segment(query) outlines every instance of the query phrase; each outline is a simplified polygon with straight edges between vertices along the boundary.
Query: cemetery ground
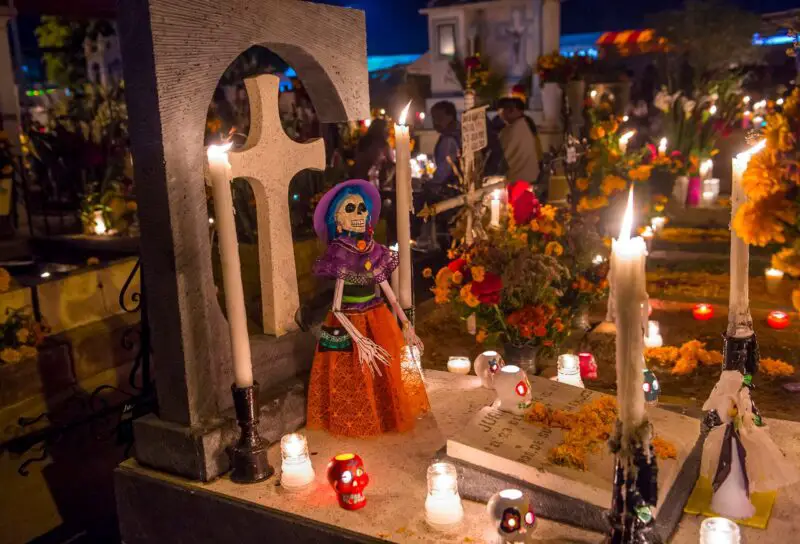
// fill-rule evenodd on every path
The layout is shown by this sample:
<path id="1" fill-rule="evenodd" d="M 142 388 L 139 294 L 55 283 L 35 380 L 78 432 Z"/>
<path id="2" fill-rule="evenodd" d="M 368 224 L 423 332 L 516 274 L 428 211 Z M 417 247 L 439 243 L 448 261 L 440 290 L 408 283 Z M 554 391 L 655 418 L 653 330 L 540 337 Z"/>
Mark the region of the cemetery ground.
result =
<path id="1" fill-rule="evenodd" d="M 726 209 L 713 213 L 702 211 L 685 214 L 666 231 L 666 236 L 655 240 L 647 263 L 648 291 L 653 309 L 650 319 L 658 321 L 665 345 L 678 347 L 694 339 L 706 344 L 706 349 L 721 351 L 727 322 L 729 279 L 729 246 L 722 219 Z M 796 354 L 800 349 L 800 325 L 791 305 L 792 280 L 785 276 L 778 291 L 772 295 L 767 292 L 764 270 L 770 266 L 770 250 L 751 247 L 750 296 L 753 320 L 762 358 L 775 358 L 796 366 Z M 426 347 L 423 364 L 427 368 L 446 370 L 448 356 L 467 355 L 473 359 L 485 349 L 503 350 L 501 346 L 478 344 L 466 331 L 464 322 L 452 314 L 449 305 L 439 306 L 431 298 L 419 304 L 417 328 Z M 690 375 L 673 375 L 670 368 L 649 360 L 648 366 L 656 375 L 662 387 L 659 405 L 699 417 L 702 405 L 719 377 L 719 365 L 700 365 Z M 593 353 L 598 363 L 598 380 L 584 382 L 589 389 L 616 394 L 615 335 L 604 332 L 601 323 L 605 317 L 606 304 L 604 300 L 590 310 L 590 319 L 593 329 L 586 333 L 575 331 L 560 349 L 561 353 L 587 351 Z M 755 378 L 754 401 L 766 417 L 800 421 L 800 404 L 796 403 L 798 394 L 785 389 L 784 384 L 800 381 L 798 374 L 773 378 L 760 371 Z M 785 330 L 773 330 L 765 321 L 771 310 L 785 310 L 792 321 Z M 692 307 L 700 302 L 713 305 L 714 317 L 707 321 L 696 321 L 692 315 Z M 550 377 L 556 374 L 556 354 L 536 360 L 543 376 Z"/>

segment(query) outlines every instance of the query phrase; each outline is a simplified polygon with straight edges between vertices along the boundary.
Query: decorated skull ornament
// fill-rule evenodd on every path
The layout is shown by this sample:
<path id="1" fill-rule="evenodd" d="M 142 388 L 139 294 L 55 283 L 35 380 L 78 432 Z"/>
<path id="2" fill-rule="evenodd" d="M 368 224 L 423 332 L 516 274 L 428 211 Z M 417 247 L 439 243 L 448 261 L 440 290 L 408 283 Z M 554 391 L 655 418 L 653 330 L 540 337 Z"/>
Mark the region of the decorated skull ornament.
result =
<path id="1" fill-rule="evenodd" d="M 515 489 L 506 489 L 494 494 L 488 502 L 487 507 L 491 525 L 496 530 L 500 543 L 528 544 L 534 541 L 534 529 L 536 518 L 528 497 L 519 490 Z"/>
<path id="2" fill-rule="evenodd" d="M 495 389 L 494 377 L 504 365 L 503 358 L 495 351 L 485 351 L 476 358 L 474 364 L 474 368 L 476 375 L 480 377 L 482 386 L 489 389 Z"/>
<path id="3" fill-rule="evenodd" d="M 660 393 L 660 384 L 654 373 L 650 370 L 645 368 L 644 371 L 643 382 L 642 386 L 646 402 L 653 405 L 657 403 Z"/>
<path id="4" fill-rule="evenodd" d="M 368 223 L 369 217 L 367 206 L 363 198 L 358 194 L 350 194 L 340 202 L 336 210 L 335 215 L 337 229 L 354 233 L 362 233 L 366 231 Z"/>
<path id="5" fill-rule="evenodd" d="M 369 479 L 362 460 L 358 455 L 350 453 L 343 453 L 335 456 L 330 462 L 327 469 L 327 479 L 337 494 L 339 505 L 346 510 L 357 510 L 366 506 L 366 499 L 364 495 L 364 489 L 369 485 Z"/>
<path id="6" fill-rule="evenodd" d="M 498 408 L 503 411 L 521 415 L 525 413 L 532 403 L 532 395 L 530 382 L 525 372 L 517 366 L 513 365 L 508 365 L 501 368 L 499 372 L 494 376 L 494 384 L 499 403 Z"/>

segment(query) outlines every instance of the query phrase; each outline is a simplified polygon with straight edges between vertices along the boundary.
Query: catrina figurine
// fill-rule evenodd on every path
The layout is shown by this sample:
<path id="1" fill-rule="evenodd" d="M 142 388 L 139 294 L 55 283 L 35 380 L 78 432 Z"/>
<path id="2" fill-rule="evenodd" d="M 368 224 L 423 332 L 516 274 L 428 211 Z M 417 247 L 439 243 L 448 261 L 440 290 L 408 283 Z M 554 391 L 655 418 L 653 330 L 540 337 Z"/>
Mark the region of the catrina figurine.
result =
<path id="1" fill-rule="evenodd" d="M 747 519 L 755 514 L 755 508 L 749 499 L 752 492 L 772 491 L 797 482 L 800 476 L 769 435 L 768 428 L 754 411 L 750 393 L 750 376 L 745 377 L 738 371 L 722 371 L 720 378 L 703 407 L 707 411 L 713 411 L 716 425 L 709 433 L 703 448 L 701 475 L 712 482 L 713 491 L 711 509 L 718 514 L 733 519 Z"/>
<path id="2" fill-rule="evenodd" d="M 411 429 L 419 415 L 429 410 L 429 403 L 420 372 L 409 372 L 401 363 L 402 351 L 422 352 L 423 346 L 390 287 L 390 277 L 398 264 L 398 254 L 373 240 L 373 229 L 379 218 L 381 201 L 377 188 L 363 180 L 351 180 L 339 184 L 325 194 L 315 209 L 314 225 L 317 236 L 328 246 L 312 270 L 317 276 L 335 281 L 333 306 L 323 325 L 314 360 L 309 387 L 307 424 L 309 428 L 325 429 L 333 434 L 354 437 L 365 437 L 393 431 L 405 431 Z M 388 301 L 397 318 L 387 306 Z"/>

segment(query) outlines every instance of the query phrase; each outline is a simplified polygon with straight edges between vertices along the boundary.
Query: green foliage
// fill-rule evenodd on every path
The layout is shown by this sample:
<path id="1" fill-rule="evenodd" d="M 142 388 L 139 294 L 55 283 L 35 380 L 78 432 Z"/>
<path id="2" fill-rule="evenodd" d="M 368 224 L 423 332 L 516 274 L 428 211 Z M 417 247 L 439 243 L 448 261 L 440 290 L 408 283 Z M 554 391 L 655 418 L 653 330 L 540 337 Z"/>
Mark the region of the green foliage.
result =
<path id="1" fill-rule="evenodd" d="M 79 85 L 86 82 L 86 65 L 83 46 L 85 38 L 93 39 L 99 35 L 108 36 L 114 33 L 113 27 L 108 21 L 96 20 L 80 22 L 68 20 L 55 16 L 41 16 L 41 23 L 35 30 L 38 46 L 43 52 L 43 58 L 47 80 L 52 84 L 67 87 Z"/>

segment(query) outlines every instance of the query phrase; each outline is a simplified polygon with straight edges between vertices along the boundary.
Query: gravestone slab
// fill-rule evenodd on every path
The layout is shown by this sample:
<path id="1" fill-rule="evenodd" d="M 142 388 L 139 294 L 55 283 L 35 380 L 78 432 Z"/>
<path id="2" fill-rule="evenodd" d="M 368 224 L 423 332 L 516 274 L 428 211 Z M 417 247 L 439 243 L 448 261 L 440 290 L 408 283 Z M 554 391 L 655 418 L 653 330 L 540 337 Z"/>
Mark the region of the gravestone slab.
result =
<path id="1" fill-rule="evenodd" d="M 507 413 L 490 406 L 481 409 L 463 430 L 447 441 L 446 455 L 465 470 L 463 493 L 465 497 L 485 502 L 495 492 L 508 487 L 521 486 L 528 489 L 534 498 L 536 514 L 601 532 L 605 527 L 604 513 L 611 505 L 614 457 L 604 445 L 595 453 L 588 456 L 588 470 L 584 471 L 552 464 L 548 459 L 549 451 L 562 442 L 563 430 L 526 421 L 524 416 Z M 656 508 L 658 532 L 667 537 L 680 520 L 680 512 L 693 486 L 699 465 L 699 451 L 700 421 L 658 408 L 649 408 L 648 415 L 656 435 L 672 443 L 677 451 L 677 459 L 659 460 L 659 500 Z M 541 402 L 549 408 L 575 412 L 584 405 L 607 395 L 535 377 L 530 380 L 534 402 Z"/>

